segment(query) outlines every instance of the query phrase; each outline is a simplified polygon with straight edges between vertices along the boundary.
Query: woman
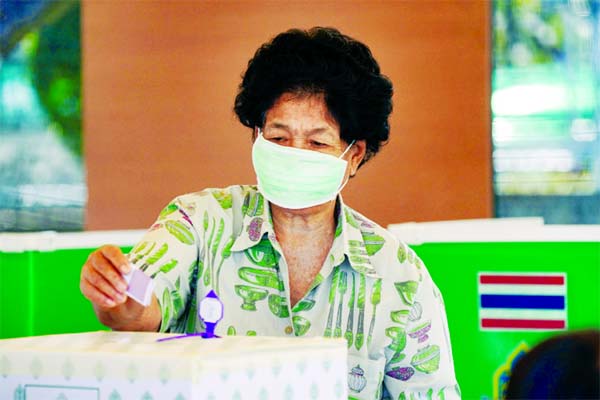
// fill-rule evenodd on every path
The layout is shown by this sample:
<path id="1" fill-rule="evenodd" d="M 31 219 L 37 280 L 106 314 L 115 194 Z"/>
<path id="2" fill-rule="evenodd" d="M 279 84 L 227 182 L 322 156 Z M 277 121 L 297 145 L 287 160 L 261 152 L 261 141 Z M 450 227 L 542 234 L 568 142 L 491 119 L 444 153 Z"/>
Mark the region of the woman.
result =
<path id="1" fill-rule="evenodd" d="M 113 329 L 182 332 L 196 332 L 205 330 L 196 314 L 197 301 L 214 289 L 224 304 L 225 314 L 215 333 L 222 335 L 310 336 L 345 337 L 349 347 L 349 392 L 353 398 L 368 399 L 418 395 L 450 398 L 459 396 L 454 374 L 445 313 L 441 296 L 420 259 L 404 244 L 399 242 L 381 227 L 344 204 L 339 193 L 358 168 L 377 153 L 389 134 L 388 119 L 392 109 L 392 86 L 365 45 L 331 28 L 314 28 L 307 31 L 289 30 L 259 48 L 249 63 L 234 104 L 241 123 L 253 129 L 252 159 L 259 186 L 234 186 L 224 189 L 210 189 L 177 197 L 161 213 L 157 221 L 127 257 L 115 246 L 105 246 L 92 253 L 81 271 L 81 290 L 92 303 L 100 321 Z M 121 275 L 128 272 L 133 264 L 154 278 L 155 287 L 151 305 L 144 308 L 125 296 L 126 284 Z"/>

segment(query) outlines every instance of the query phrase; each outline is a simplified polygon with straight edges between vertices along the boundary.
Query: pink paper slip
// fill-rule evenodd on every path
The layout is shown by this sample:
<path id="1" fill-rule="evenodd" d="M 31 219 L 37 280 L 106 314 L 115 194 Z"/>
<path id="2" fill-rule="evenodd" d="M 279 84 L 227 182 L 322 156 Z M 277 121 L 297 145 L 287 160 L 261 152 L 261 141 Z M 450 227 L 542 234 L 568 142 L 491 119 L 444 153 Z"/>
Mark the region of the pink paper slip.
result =
<path id="1" fill-rule="evenodd" d="M 129 273 L 123 276 L 128 284 L 127 295 L 142 305 L 147 306 L 150 304 L 152 294 L 154 286 L 154 281 L 138 268 L 133 268 Z"/>

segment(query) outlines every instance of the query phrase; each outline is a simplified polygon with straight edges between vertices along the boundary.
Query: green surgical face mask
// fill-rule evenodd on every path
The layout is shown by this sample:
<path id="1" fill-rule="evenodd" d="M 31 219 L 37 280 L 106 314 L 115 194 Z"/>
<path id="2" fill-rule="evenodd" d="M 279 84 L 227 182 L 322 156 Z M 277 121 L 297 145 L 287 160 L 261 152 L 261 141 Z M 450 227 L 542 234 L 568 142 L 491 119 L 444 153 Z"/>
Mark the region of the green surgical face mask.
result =
<path id="1" fill-rule="evenodd" d="M 315 151 L 294 148 L 275 144 L 265 139 L 259 129 L 258 135 L 254 143 L 252 153 L 252 159 L 258 182 L 258 189 L 267 200 L 281 207 L 291 209 L 300 209 L 322 204 L 334 199 L 342 189 L 346 182 L 343 182 L 348 162 L 342 159 L 354 142 L 349 145 L 340 157 L 333 156 Z"/>

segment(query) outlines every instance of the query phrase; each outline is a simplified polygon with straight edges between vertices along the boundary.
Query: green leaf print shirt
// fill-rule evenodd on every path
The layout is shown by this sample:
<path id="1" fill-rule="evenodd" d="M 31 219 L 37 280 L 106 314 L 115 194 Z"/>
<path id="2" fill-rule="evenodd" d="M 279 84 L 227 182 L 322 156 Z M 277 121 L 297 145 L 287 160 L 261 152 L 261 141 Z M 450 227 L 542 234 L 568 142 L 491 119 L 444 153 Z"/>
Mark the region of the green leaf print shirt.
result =
<path id="1" fill-rule="evenodd" d="M 224 304 L 224 317 L 215 330 L 218 335 L 310 336 L 344 337 L 348 345 L 348 388 L 351 399 L 448 399 L 460 397 L 454 371 L 446 318 L 442 297 L 422 262 L 409 247 L 399 241 L 384 229 L 347 206 L 338 198 L 338 223 L 330 253 L 306 295 L 294 307 L 290 307 L 287 264 L 274 233 L 268 204 L 254 186 L 233 186 L 223 189 L 210 189 L 178 197 L 163 209 L 156 222 L 133 249 L 130 255 L 131 260 L 155 280 L 155 292 L 162 311 L 161 332 L 198 332 L 204 329 L 196 313 L 197 303 L 213 288 Z"/>

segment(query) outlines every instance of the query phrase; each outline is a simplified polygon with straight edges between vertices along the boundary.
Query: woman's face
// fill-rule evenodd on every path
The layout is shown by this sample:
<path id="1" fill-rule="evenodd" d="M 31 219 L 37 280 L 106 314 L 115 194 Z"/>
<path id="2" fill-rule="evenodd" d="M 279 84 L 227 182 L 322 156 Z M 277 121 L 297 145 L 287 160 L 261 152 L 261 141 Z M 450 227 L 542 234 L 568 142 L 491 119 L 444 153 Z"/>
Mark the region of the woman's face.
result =
<path id="1" fill-rule="evenodd" d="M 303 95 L 284 93 L 267 112 L 263 129 L 263 137 L 276 144 L 325 153 L 338 157 L 345 151 L 349 144 L 341 139 L 339 125 L 329 112 L 322 94 Z M 363 139 L 354 143 L 343 158 L 348 161 L 347 175 L 354 175 L 364 156 L 366 144 Z"/>

